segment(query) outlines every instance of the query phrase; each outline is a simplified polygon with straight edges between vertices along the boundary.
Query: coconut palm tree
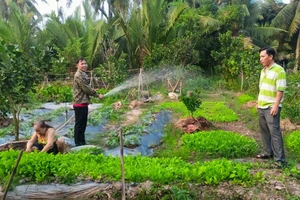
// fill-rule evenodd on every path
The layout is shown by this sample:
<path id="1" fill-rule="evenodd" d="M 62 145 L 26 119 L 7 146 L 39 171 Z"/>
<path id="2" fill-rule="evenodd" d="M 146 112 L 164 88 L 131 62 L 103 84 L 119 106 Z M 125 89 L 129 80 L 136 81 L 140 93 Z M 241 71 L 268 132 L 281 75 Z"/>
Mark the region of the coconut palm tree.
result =
<path id="1" fill-rule="evenodd" d="M 237 36 L 241 30 L 249 32 L 248 31 L 255 27 L 257 20 L 262 18 L 259 7 L 258 3 L 254 2 L 250 0 L 231 0 L 230 3 L 225 6 L 220 7 L 218 14 L 218 19 L 224 24 L 225 28 L 226 32 L 227 31 L 226 29 L 231 29 L 233 36 Z"/>
<path id="2" fill-rule="evenodd" d="M 5 0 L 0 0 L 0 18 L 2 18 L 6 20 L 8 19 L 10 13 L 9 8 L 9 4 L 12 2 L 16 4 L 19 9 L 21 13 L 25 14 L 26 13 L 32 12 L 33 14 L 39 16 L 37 17 L 41 17 L 41 15 L 38 10 L 36 6 L 37 3 L 36 0 L 21 0 L 23 1 L 17 0 L 13 0 L 9 1 Z M 46 2 L 46 0 L 45 0 L 41 0 L 39 1 Z"/>
<path id="3" fill-rule="evenodd" d="M 72 16 L 68 17 L 64 23 L 61 22 L 53 12 L 49 17 L 49 19 L 46 24 L 46 29 L 55 39 L 55 43 L 60 49 L 64 49 L 67 46 L 68 42 L 75 42 L 80 41 L 80 52 L 81 56 L 85 57 L 92 67 L 96 67 L 98 65 L 94 62 L 99 52 L 100 45 L 104 35 L 108 32 L 108 27 L 105 21 L 96 19 L 97 13 L 93 11 L 88 0 L 85 0 L 83 3 L 84 20 L 81 16 L 81 10 L 79 6 Z"/>
<path id="4" fill-rule="evenodd" d="M 4 19 L 5 20 L 7 19 L 9 14 L 8 10 L 8 6 L 5 0 L 0 0 L 0 18 Z"/>
<path id="5" fill-rule="evenodd" d="M 262 25 L 269 24 L 271 24 L 272 21 L 276 16 L 283 8 L 286 4 L 279 2 L 275 0 L 265 0 L 260 4 L 260 8 L 263 18 L 261 19 L 259 19 L 258 23 Z"/>
<path id="6" fill-rule="evenodd" d="M 185 8 L 187 8 L 187 4 L 183 3 L 179 3 L 175 5 L 166 7 L 166 0 L 157 0 L 155 1 L 142 1 L 142 5 L 141 7 L 136 3 L 131 9 L 130 15 L 123 14 L 122 10 L 116 9 L 116 15 L 117 19 L 116 24 L 118 24 L 122 29 L 127 42 L 127 47 L 130 58 L 130 64 L 131 68 L 141 67 L 143 63 L 143 59 L 145 55 L 151 55 L 153 45 L 158 44 L 162 44 L 170 40 L 171 31 L 174 27 L 176 21 Z"/>
<path id="7" fill-rule="evenodd" d="M 94 8 L 96 12 L 100 12 L 102 16 L 104 16 L 107 20 L 108 22 L 112 21 L 114 17 L 116 15 L 116 11 L 117 9 L 120 13 L 127 14 L 128 14 L 129 10 L 130 3 L 134 3 L 134 4 L 138 3 L 136 1 L 126 0 L 91 0 L 91 4 L 93 8 Z M 105 9 L 105 5 L 107 6 L 108 10 Z"/>
<path id="8" fill-rule="evenodd" d="M 281 10 L 273 20 L 271 26 L 278 27 L 284 29 L 288 31 L 290 37 L 294 36 L 295 35 L 297 36 L 297 40 L 295 50 L 295 58 L 296 60 L 295 65 L 293 71 L 297 71 L 299 67 L 299 63 L 300 43 L 300 0 L 293 0 Z"/>
<path id="9" fill-rule="evenodd" d="M 32 12 L 26 13 L 22 13 L 16 3 L 12 2 L 8 5 L 9 13 L 9 17 L 5 20 L 0 20 L 0 37 L 1 37 L 6 41 L 15 44 L 19 45 L 19 48 L 23 51 L 28 54 L 30 54 L 31 47 L 34 46 L 36 39 L 35 41 L 35 36 L 38 30 L 38 26 L 37 25 L 40 21 L 35 19 L 33 14 Z"/>
<path id="10" fill-rule="evenodd" d="M 95 10 L 97 12 L 99 11 L 101 13 L 101 17 L 105 17 L 108 21 L 109 19 L 108 14 L 106 10 L 104 9 L 105 3 L 105 1 L 103 0 L 91 0 L 91 4 L 92 6 Z"/>

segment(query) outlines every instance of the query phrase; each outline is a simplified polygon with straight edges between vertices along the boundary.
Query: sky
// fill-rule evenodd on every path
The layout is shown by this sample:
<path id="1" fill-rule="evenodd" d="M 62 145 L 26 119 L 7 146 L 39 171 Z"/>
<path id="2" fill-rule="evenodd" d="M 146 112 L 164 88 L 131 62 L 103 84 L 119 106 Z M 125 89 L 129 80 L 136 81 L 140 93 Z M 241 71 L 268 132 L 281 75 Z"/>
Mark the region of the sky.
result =
<path id="1" fill-rule="evenodd" d="M 37 8 L 42 15 L 45 14 L 49 14 L 53 11 L 55 11 L 57 14 L 57 6 L 61 7 L 62 7 L 66 15 L 67 16 L 68 16 L 72 15 L 76 7 L 77 7 L 82 4 L 82 1 L 84 0 L 73 0 L 70 8 L 66 8 L 66 0 L 59 0 L 57 5 L 57 1 L 55 0 L 48 0 L 48 4 L 44 3 L 40 1 L 36 1 L 38 2 Z M 290 3 L 290 0 L 281 0 L 282 2 L 287 4 Z"/>
<path id="2" fill-rule="evenodd" d="M 72 15 L 76 7 L 77 7 L 82 4 L 82 1 L 84 0 L 73 0 L 70 8 L 67 8 L 66 5 L 67 0 L 59 0 L 57 4 L 57 1 L 55 0 L 47 0 L 48 4 L 46 3 L 40 2 L 42 1 L 37 1 L 38 5 L 36 5 L 37 8 L 42 15 L 46 14 L 50 14 L 53 10 L 54 11 L 57 13 L 57 5 L 59 8 L 62 7 L 66 15 L 68 16 Z"/>

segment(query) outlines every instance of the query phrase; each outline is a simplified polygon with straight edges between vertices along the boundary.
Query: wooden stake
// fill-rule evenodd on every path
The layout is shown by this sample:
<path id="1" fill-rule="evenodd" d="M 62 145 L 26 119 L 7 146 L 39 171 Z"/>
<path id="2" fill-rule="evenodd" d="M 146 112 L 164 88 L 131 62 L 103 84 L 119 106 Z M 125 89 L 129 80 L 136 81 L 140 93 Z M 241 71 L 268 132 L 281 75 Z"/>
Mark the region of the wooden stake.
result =
<path id="1" fill-rule="evenodd" d="M 91 88 L 93 88 L 93 70 L 91 70 L 90 84 Z"/>
<path id="2" fill-rule="evenodd" d="M 126 194 L 125 191 L 125 181 L 124 166 L 124 161 L 123 146 L 123 142 L 122 129 L 121 127 L 119 136 L 120 138 L 120 154 L 121 166 L 122 182 L 122 200 L 125 200 L 126 199 L 125 194 Z"/>
<path id="3" fill-rule="evenodd" d="M 181 96 L 182 88 L 182 81 L 180 81 L 180 93 L 179 93 Z"/>
<path id="4" fill-rule="evenodd" d="M 11 173 L 9 181 L 5 190 L 4 194 L 2 198 L 2 200 L 5 200 L 9 189 L 11 184 L 13 180 L 13 178 L 15 174 L 17 168 L 22 156 L 23 152 L 23 150 L 21 150 L 18 157 L 14 167 Z"/>
<path id="5" fill-rule="evenodd" d="M 138 99 L 141 99 L 142 98 L 143 84 L 143 79 L 142 74 L 143 68 L 140 68 L 139 78 L 138 87 Z"/>

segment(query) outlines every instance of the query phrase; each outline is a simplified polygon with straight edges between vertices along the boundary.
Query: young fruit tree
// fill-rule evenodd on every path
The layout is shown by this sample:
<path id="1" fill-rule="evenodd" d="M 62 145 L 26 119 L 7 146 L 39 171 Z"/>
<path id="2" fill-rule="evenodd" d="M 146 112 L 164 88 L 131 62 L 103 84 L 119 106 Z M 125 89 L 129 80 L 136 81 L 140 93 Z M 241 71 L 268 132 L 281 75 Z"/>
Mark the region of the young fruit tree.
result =
<path id="1" fill-rule="evenodd" d="M 189 91 L 187 95 L 185 97 L 184 95 L 180 97 L 180 99 L 184 104 L 188 110 L 191 117 L 194 117 L 193 114 L 200 106 L 202 102 L 199 98 L 199 95 L 196 93 Z"/>
<path id="2" fill-rule="evenodd" d="M 32 89 L 34 84 L 37 80 L 38 75 L 38 71 L 36 67 L 29 60 L 25 55 L 25 54 L 18 49 L 18 46 L 5 43 L 0 37 L 0 91 L 1 95 L 0 98 L 0 102 L 4 103 L 6 108 L 8 108 L 11 113 L 13 117 L 14 132 L 15 136 L 15 140 L 19 140 L 19 131 L 20 113 L 26 102 L 28 102 L 28 94 Z"/>

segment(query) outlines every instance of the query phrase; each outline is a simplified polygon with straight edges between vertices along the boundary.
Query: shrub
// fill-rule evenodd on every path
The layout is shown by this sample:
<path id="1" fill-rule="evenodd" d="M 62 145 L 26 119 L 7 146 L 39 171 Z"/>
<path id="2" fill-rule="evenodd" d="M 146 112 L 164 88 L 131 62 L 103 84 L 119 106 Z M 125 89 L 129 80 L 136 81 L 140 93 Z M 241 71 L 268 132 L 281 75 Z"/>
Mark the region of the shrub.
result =
<path id="1" fill-rule="evenodd" d="M 240 97 L 239 95 L 237 99 L 239 103 L 244 104 L 250 101 L 254 100 L 256 99 L 251 96 L 246 94 L 241 94 Z"/>
<path id="2" fill-rule="evenodd" d="M 297 73 L 291 74 L 287 76 L 287 82 L 288 86 L 284 95 L 283 110 L 282 108 L 283 114 L 282 112 L 283 116 L 287 117 L 293 122 L 295 122 L 300 123 L 300 100 L 299 102 L 300 96 L 300 74 L 298 71 Z"/>
<path id="3" fill-rule="evenodd" d="M 295 131 L 291 133 L 285 137 L 285 143 L 287 147 L 290 152 L 296 155 L 300 155 L 300 131 Z"/>
<path id="4" fill-rule="evenodd" d="M 40 101 L 44 101 L 51 102 L 49 101 L 58 102 L 71 102 L 72 100 L 72 90 L 70 86 L 66 85 L 64 85 L 60 82 L 53 82 L 55 83 L 48 84 L 45 86 L 40 86 L 36 88 L 36 93 L 32 93 L 33 98 L 37 99 Z"/>
<path id="5" fill-rule="evenodd" d="M 193 91 L 198 90 L 202 92 L 209 91 L 213 90 L 214 84 L 213 78 L 207 78 L 202 76 L 198 74 L 197 75 L 197 76 L 190 79 L 185 80 L 184 85 L 186 86 L 183 88 L 183 92 L 187 92 L 185 88 L 188 88 L 188 90 L 192 90 Z"/>

